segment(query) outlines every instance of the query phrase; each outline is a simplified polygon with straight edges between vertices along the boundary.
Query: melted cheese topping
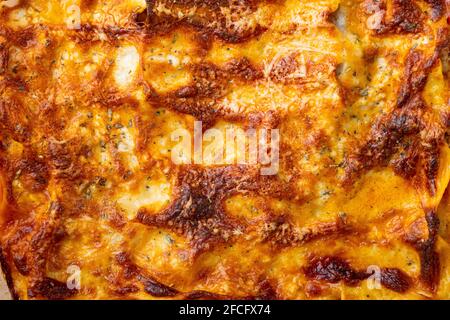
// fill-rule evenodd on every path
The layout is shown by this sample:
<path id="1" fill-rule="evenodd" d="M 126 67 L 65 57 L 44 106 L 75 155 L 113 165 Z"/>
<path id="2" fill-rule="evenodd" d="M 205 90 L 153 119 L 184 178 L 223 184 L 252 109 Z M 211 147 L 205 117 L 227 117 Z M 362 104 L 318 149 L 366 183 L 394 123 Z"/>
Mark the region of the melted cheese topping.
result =
<path id="1" fill-rule="evenodd" d="M 142 299 L 175 298 L 390 299 L 450 299 L 449 195 L 448 186 L 450 178 L 448 53 L 450 44 L 450 33 L 441 2 L 348 0 L 210 1 L 185 0 L 70 1 L 0 1 L 0 256 L 15 299 Z M 259 172 L 267 163 L 244 162 L 251 148 L 249 130 L 254 130 L 260 147 L 262 130 L 279 130 L 279 145 L 268 150 L 269 157 L 279 150 L 277 172 L 266 177 Z M 231 141 L 227 132 L 237 133 L 238 137 Z M 75 278 L 79 286 L 67 286 Z"/>

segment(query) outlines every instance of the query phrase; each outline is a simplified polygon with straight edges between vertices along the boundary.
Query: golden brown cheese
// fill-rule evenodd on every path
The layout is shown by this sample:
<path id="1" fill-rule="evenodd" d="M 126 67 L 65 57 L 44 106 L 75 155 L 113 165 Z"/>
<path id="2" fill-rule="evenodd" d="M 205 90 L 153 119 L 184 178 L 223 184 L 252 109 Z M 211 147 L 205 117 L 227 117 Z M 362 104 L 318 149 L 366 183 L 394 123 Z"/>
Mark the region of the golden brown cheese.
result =
<path id="1" fill-rule="evenodd" d="M 450 299 L 449 195 L 450 165 L 449 128 L 450 124 L 449 21 L 450 4 L 443 0 L 156 0 L 100 1 L 0 0 L 0 261 L 13 297 L 21 299 L 441 299 Z M 228 129 L 280 129 L 279 169 L 275 175 L 260 175 L 260 164 L 236 164 L 243 151 L 235 150 L 218 166 L 210 156 L 200 164 L 175 164 L 171 156 L 175 148 L 186 161 L 196 159 L 173 139 L 174 132 L 192 132 L 200 119 L 205 129 L 214 129 L 225 134 Z M 203 150 L 218 151 L 221 146 L 216 140 L 203 143 Z"/>

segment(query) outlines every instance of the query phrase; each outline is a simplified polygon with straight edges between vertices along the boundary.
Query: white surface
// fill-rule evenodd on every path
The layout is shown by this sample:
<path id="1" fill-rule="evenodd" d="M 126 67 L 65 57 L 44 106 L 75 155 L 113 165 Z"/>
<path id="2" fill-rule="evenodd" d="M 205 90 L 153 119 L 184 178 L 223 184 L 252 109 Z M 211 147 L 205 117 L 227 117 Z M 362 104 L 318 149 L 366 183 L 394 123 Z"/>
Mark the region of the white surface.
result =
<path id="1" fill-rule="evenodd" d="M 11 296 L 9 292 L 9 290 L 4 279 L 3 274 L 0 269 L 0 300 L 11 300 Z"/>

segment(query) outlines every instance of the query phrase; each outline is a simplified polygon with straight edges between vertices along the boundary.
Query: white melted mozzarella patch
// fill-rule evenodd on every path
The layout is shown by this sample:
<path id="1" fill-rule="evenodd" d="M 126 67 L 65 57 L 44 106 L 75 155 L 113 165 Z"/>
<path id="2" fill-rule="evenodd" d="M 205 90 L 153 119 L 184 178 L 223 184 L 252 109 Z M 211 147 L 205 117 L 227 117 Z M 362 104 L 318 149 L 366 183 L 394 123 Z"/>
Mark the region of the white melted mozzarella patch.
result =
<path id="1" fill-rule="evenodd" d="M 155 182 L 157 181 L 147 183 L 141 186 L 140 190 L 138 192 L 122 194 L 117 200 L 117 202 L 121 208 L 125 210 L 128 219 L 132 220 L 136 217 L 137 213 L 140 208 L 148 208 L 156 212 L 160 210 L 164 205 L 170 201 L 171 191 L 170 184 L 166 182 Z"/>
<path id="2" fill-rule="evenodd" d="M 130 45 L 125 47 L 119 48 L 117 53 L 116 64 L 114 72 L 114 78 L 116 82 L 120 87 L 124 89 L 131 85 L 135 79 L 138 67 L 140 64 L 140 57 L 136 47 Z"/>

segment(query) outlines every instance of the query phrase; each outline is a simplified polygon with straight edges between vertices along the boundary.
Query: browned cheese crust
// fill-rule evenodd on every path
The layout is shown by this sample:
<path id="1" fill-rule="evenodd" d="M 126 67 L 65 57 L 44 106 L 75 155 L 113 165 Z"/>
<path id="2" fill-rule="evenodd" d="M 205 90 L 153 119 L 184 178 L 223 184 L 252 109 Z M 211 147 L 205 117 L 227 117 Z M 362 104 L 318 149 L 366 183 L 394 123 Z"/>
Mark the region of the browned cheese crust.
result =
<path id="1" fill-rule="evenodd" d="M 12 295 L 19 299 L 450 299 L 450 131 L 450 1 L 442 0 L 37 0 L 0 0 L 0 262 Z M 176 164 L 171 155 L 178 142 L 172 138 L 177 129 L 193 133 L 196 121 L 202 121 L 203 129 L 224 133 L 229 129 L 279 130 L 279 168 L 274 175 L 261 175 L 262 163 L 239 163 L 236 149 L 220 163 L 209 161 Z M 202 148 L 211 150 L 218 141 L 210 139 Z"/>

